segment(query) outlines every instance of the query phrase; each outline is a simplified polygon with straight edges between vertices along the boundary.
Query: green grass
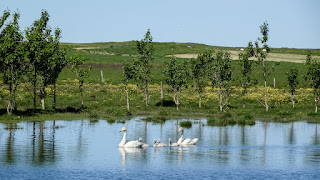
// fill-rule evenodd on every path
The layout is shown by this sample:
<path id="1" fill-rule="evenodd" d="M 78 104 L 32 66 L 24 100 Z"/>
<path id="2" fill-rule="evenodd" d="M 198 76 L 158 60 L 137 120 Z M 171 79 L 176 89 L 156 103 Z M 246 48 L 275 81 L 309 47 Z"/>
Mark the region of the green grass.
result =
<path id="1" fill-rule="evenodd" d="M 171 94 L 165 90 L 165 98 L 161 107 L 160 92 L 160 82 L 165 80 L 162 72 L 166 63 L 170 58 L 164 56 L 174 54 L 197 54 L 207 49 L 224 50 L 239 50 L 241 47 L 217 47 L 200 44 L 188 43 L 155 43 L 155 50 L 154 55 L 155 59 L 152 63 L 151 75 L 152 81 L 149 83 L 157 88 L 150 90 L 151 102 L 150 107 L 145 107 L 144 99 L 142 91 L 134 90 L 130 91 L 130 112 L 126 108 L 126 102 L 124 90 L 120 85 L 122 82 L 122 65 L 126 62 L 130 62 L 137 58 L 136 43 L 135 41 L 117 43 L 113 42 L 107 43 L 73 44 L 62 44 L 62 46 L 69 48 L 68 57 L 77 54 L 88 58 L 86 65 L 93 67 L 85 84 L 84 98 L 85 102 L 85 108 L 80 108 L 80 97 L 75 74 L 71 72 L 68 67 L 63 70 L 57 81 L 58 86 L 57 107 L 56 111 L 52 109 L 52 93 L 48 92 L 45 111 L 31 111 L 33 104 L 32 84 L 28 83 L 21 84 L 18 88 L 18 99 L 17 97 L 18 110 L 11 116 L 6 115 L 6 96 L 0 91 L 0 122 L 17 122 L 22 120 L 29 121 L 37 120 L 60 119 L 71 120 L 88 118 L 89 119 L 107 119 L 109 123 L 114 123 L 120 117 L 130 117 L 140 115 L 147 116 L 146 121 L 150 121 L 160 123 L 171 118 L 196 117 L 209 117 L 208 124 L 214 125 L 239 124 L 243 125 L 251 124 L 257 119 L 271 119 L 277 121 L 285 121 L 306 120 L 315 121 L 320 118 L 320 115 L 313 113 L 314 109 L 314 101 L 311 97 L 305 102 L 297 102 L 295 110 L 291 107 L 290 102 L 281 102 L 276 106 L 274 101 L 268 102 L 272 107 L 267 114 L 263 107 L 255 100 L 247 100 L 246 110 L 242 108 L 242 100 L 240 94 L 235 94 L 234 98 L 229 99 L 230 108 L 227 113 L 219 113 L 218 100 L 210 99 L 199 108 L 197 99 L 191 100 L 180 99 L 181 103 L 180 110 L 176 110 Z M 287 82 L 286 73 L 293 67 L 299 68 L 299 76 L 300 88 L 304 88 L 308 87 L 303 77 L 306 71 L 303 63 L 297 63 L 281 62 L 270 75 L 267 80 L 268 86 L 273 87 L 273 78 L 276 78 L 276 88 L 280 88 L 283 92 L 287 92 Z M 296 54 L 305 55 L 307 50 L 301 49 L 297 49 L 279 48 L 271 51 L 277 53 Z M 263 86 L 261 64 L 252 72 L 257 82 L 254 86 Z M 240 74 L 238 61 L 232 61 L 233 75 L 233 86 L 239 86 L 236 74 Z M 190 80 L 188 89 L 181 92 L 191 96 L 197 97 Z M 114 55 L 108 55 L 94 54 L 89 51 L 114 53 Z M 78 50 L 72 49 L 80 47 L 94 47 L 97 49 L 86 49 Z M 320 55 L 320 49 L 312 49 L 313 55 Z M 103 71 L 105 83 L 101 83 L 101 78 L 100 71 Z M 271 67 L 273 63 L 268 61 L 268 66 Z M 181 62 L 189 59 L 177 59 Z M 37 108 L 40 109 L 39 100 Z M 0 77 L 2 80 L 2 73 Z"/>

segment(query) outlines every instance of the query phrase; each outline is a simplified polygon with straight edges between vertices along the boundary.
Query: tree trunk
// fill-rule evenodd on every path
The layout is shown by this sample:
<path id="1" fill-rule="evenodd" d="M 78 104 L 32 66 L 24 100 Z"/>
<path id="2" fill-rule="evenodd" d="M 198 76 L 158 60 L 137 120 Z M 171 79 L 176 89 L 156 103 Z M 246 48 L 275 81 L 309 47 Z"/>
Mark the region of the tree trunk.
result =
<path id="1" fill-rule="evenodd" d="M 149 106 L 148 91 L 147 86 L 145 86 L 144 90 L 145 94 L 146 106 Z"/>
<path id="2" fill-rule="evenodd" d="M 163 102 L 164 97 L 163 92 L 163 82 L 161 80 L 161 101 Z"/>
<path id="3" fill-rule="evenodd" d="M 267 83 L 265 79 L 265 103 L 266 111 L 267 113 L 269 108 L 268 107 L 268 100 L 267 91 L 268 93 L 267 87 Z"/>
<path id="4" fill-rule="evenodd" d="M 40 89 L 40 98 L 42 109 L 43 110 L 45 110 L 45 94 L 44 87 Z"/>
<path id="5" fill-rule="evenodd" d="M 223 92 L 220 86 L 219 95 L 219 100 L 220 112 L 223 112 L 223 102 L 222 104 L 223 98 Z"/>
<path id="6" fill-rule="evenodd" d="M 16 85 L 13 89 L 13 107 L 16 112 L 17 110 L 17 106 L 15 94 L 16 89 Z"/>
<path id="7" fill-rule="evenodd" d="M 83 85 L 80 81 L 79 87 L 81 99 L 81 108 L 85 107 L 84 106 L 83 93 L 83 88 L 82 90 Z"/>
<path id="8" fill-rule="evenodd" d="M 54 80 L 54 84 L 53 95 L 53 101 L 54 99 L 53 105 L 53 109 L 56 110 L 56 83 Z"/>
<path id="9" fill-rule="evenodd" d="M 127 87 L 125 87 L 125 89 L 127 100 L 127 109 L 129 112 L 129 96 Z"/>
<path id="10" fill-rule="evenodd" d="M 295 108 L 295 102 L 294 97 L 294 93 L 292 91 L 292 97 L 291 97 L 293 108 Z"/>
<path id="11" fill-rule="evenodd" d="M 12 113 L 12 108 L 13 110 L 12 106 L 13 108 L 12 103 L 12 84 L 10 81 L 9 88 L 9 98 L 8 102 L 7 111 L 8 115 L 11 115 Z"/>
<path id="12" fill-rule="evenodd" d="M 315 96 L 315 113 L 317 113 L 318 109 L 319 96 Z"/>
<path id="13" fill-rule="evenodd" d="M 199 108 L 201 108 L 201 104 L 202 92 L 199 92 Z"/>
<path id="14" fill-rule="evenodd" d="M 83 109 L 84 106 L 83 93 L 82 87 L 80 90 L 81 100 L 81 106 Z"/>
<path id="15" fill-rule="evenodd" d="M 6 101 L 8 102 L 7 111 L 8 115 L 11 115 L 12 113 L 12 105 L 10 101 L 11 100 Z"/>
<path id="16" fill-rule="evenodd" d="M 34 110 L 36 110 L 36 95 L 37 97 L 36 90 L 37 78 L 36 63 L 35 61 L 34 66 L 34 70 L 35 68 L 34 73 L 34 79 L 33 86 L 33 90 L 34 98 L 33 96 L 34 106 Z"/>
<path id="17" fill-rule="evenodd" d="M 245 107 L 245 91 L 246 93 L 245 87 L 242 92 L 243 98 L 243 110 Z"/>
<path id="18" fill-rule="evenodd" d="M 42 110 L 45 110 L 45 101 L 44 97 L 41 97 L 41 100 Z"/>
<path id="19" fill-rule="evenodd" d="M 267 83 L 267 71 L 266 66 L 265 62 L 266 64 L 265 60 L 263 60 L 263 64 L 264 74 L 263 73 L 264 77 L 265 91 L 265 105 L 266 111 L 267 113 L 269 108 L 268 107 L 268 99 L 267 92 L 268 94 Z"/>
<path id="20" fill-rule="evenodd" d="M 176 96 L 177 96 L 176 101 L 176 105 L 178 111 L 179 109 L 179 103 L 180 105 L 179 100 L 179 91 L 177 91 Z"/>

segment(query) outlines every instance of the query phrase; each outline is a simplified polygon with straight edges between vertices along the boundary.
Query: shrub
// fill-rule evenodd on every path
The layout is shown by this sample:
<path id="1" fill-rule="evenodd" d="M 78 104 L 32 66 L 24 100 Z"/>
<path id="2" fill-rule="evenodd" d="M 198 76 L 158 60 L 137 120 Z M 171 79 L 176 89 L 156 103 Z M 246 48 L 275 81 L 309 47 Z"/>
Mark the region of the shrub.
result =
<path id="1" fill-rule="evenodd" d="M 192 127 L 192 122 L 190 121 L 184 121 L 180 123 L 180 126 L 183 127 L 188 128 Z"/>
<path id="2" fill-rule="evenodd" d="M 173 107 L 175 107 L 176 106 L 174 101 L 172 100 L 165 100 L 165 99 L 162 101 L 160 101 L 156 103 L 156 106 Z"/>

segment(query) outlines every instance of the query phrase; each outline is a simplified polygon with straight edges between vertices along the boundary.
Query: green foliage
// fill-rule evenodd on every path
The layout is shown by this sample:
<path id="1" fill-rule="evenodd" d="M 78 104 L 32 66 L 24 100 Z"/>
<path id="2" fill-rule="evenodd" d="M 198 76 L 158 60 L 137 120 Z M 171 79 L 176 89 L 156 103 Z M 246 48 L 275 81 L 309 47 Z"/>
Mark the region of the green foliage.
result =
<path id="1" fill-rule="evenodd" d="M 78 78 L 79 82 L 79 83 L 83 85 L 85 79 L 88 78 L 88 73 L 91 69 L 90 67 L 86 68 L 84 68 L 81 66 L 85 63 L 86 59 L 82 57 L 75 55 L 71 58 L 70 58 L 68 63 L 71 67 L 71 69 L 70 70 L 75 73 L 77 78 Z"/>
<path id="2" fill-rule="evenodd" d="M 180 122 L 180 125 L 181 127 L 190 128 L 192 127 L 192 122 L 190 121 L 184 121 Z"/>
<path id="3" fill-rule="evenodd" d="M 318 105 L 319 99 L 320 101 L 319 95 L 320 97 L 320 89 L 319 91 L 320 85 L 320 62 L 313 59 L 311 53 L 309 52 L 307 56 L 306 63 L 307 68 L 307 72 L 306 79 L 313 90 L 315 98 L 315 113 L 317 113 Z"/>
<path id="4" fill-rule="evenodd" d="M 10 15 L 10 12 L 5 10 L 1 18 L 0 19 L 0 27 L 1 29 L 7 19 Z"/>
<path id="5" fill-rule="evenodd" d="M 129 81 L 135 77 L 135 70 L 134 66 L 127 63 L 125 63 L 123 67 L 123 82 L 126 84 L 128 84 Z"/>
<path id="6" fill-rule="evenodd" d="M 264 22 L 260 27 L 260 31 L 263 37 L 258 39 L 255 43 L 255 56 L 262 65 L 263 69 L 263 77 L 265 84 L 265 102 L 264 106 L 265 106 L 267 113 L 269 109 L 268 100 L 267 80 L 267 78 L 274 69 L 275 64 L 270 68 L 267 67 L 266 59 L 268 54 L 270 51 L 270 47 L 267 45 L 269 28 L 267 22 Z"/>
<path id="7" fill-rule="evenodd" d="M 308 81 L 310 85 L 315 91 L 315 93 L 319 95 L 317 91 L 319 89 L 320 85 L 320 63 L 317 61 L 313 59 L 311 54 L 308 54 L 307 57 L 307 63 L 306 61 L 307 69 L 307 73 L 306 78 Z"/>
<path id="8" fill-rule="evenodd" d="M 247 88 L 250 87 L 252 79 L 252 71 L 254 68 L 253 63 L 254 65 L 254 61 L 248 59 L 251 57 L 253 57 L 255 52 L 254 51 L 252 42 L 249 42 L 247 47 L 244 53 L 239 53 L 239 63 L 241 70 L 240 75 L 239 75 L 241 87 L 243 88 L 242 92 L 243 104 L 243 108 L 245 108 L 245 96 L 247 92 Z"/>
<path id="9" fill-rule="evenodd" d="M 298 80 L 298 70 L 297 68 L 293 68 L 287 73 L 287 77 L 289 88 L 290 86 L 290 91 L 292 94 L 293 95 L 296 90 L 297 87 L 299 83 Z"/>
<path id="10" fill-rule="evenodd" d="M 9 115 L 11 114 L 13 106 L 16 110 L 15 97 L 15 91 L 21 80 L 23 75 L 26 73 L 25 66 L 26 63 L 23 50 L 23 37 L 19 29 L 18 21 L 20 16 L 19 13 L 13 13 L 13 20 L 4 26 L 0 33 L 0 72 L 3 72 L 3 82 L 9 86 L 8 88 L 10 92 L 8 99 L 8 106 L 7 110 Z M 10 12 L 5 11 L 0 21 L 0 27 L 4 25 L 5 20 L 10 16 Z"/>
<path id="11" fill-rule="evenodd" d="M 191 71 L 191 76 L 194 82 L 194 85 L 196 89 L 199 94 L 199 107 L 201 107 L 201 98 L 203 91 L 204 86 L 206 82 L 205 83 L 205 78 L 207 74 L 209 63 L 213 61 L 213 59 L 212 52 L 209 50 L 205 50 L 204 52 L 199 54 L 197 58 L 198 59 L 193 59 L 190 61 Z"/>
<path id="12" fill-rule="evenodd" d="M 170 100 L 163 99 L 165 100 L 161 101 L 160 101 L 156 103 L 156 106 L 173 107 L 175 106 L 175 101 L 170 99 Z"/>
<path id="13" fill-rule="evenodd" d="M 180 103 L 179 102 L 179 95 L 182 90 L 183 87 L 186 86 L 187 81 L 189 76 L 189 72 L 187 67 L 188 65 L 186 61 L 182 64 L 178 64 L 176 58 L 172 57 L 169 62 L 168 64 L 167 62 L 165 69 L 164 68 L 163 73 L 165 76 L 165 80 L 168 84 L 170 88 L 169 91 L 173 93 L 173 98 L 178 109 Z"/>
<path id="14" fill-rule="evenodd" d="M 214 60 L 209 65 L 209 79 L 211 80 L 212 84 L 214 87 L 218 88 L 219 98 L 220 112 L 225 111 L 224 105 L 225 106 L 226 106 L 228 102 L 228 97 L 230 93 L 231 89 L 231 84 L 230 86 L 232 75 L 231 60 L 229 52 L 225 52 L 219 51 L 215 54 Z"/>
<path id="15" fill-rule="evenodd" d="M 135 79 L 139 87 L 144 90 L 145 95 L 146 105 L 147 106 L 149 105 L 148 94 L 148 86 L 150 82 L 151 78 L 150 77 L 150 66 L 151 61 L 155 58 L 153 57 L 154 47 L 152 41 L 152 37 L 149 28 L 147 32 L 145 35 L 144 39 L 140 40 L 142 41 L 137 41 L 137 48 L 139 55 L 139 59 L 134 61 L 133 65 L 135 70 Z"/>
<path id="16" fill-rule="evenodd" d="M 158 123 L 162 124 L 163 123 L 167 120 L 165 117 L 161 116 L 153 116 L 151 117 L 146 117 L 141 120 L 143 120 L 149 122 Z"/>
<path id="17" fill-rule="evenodd" d="M 25 47 L 26 55 L 28 59 L 30 68 L 29 73 L 30 71 L 29 78 L 32 83 L 33 81 L 34 95 L 34 110 L 36 107 L 36 94 L 37 82 L 40 86 L 40 95 L 41 99 L 44 99 L 46 95 L 45 89 L 48 85 L 55 84 L 56 80 L 64 67 L 67 63 L 65 54 L 66 54 L 64 50 L 60 47 L 59 43 L 61 31 L 60 29 L 56 29 L 53 36 L 51 28 L 47 26 L 49 19 L 49 15 L 47 11 L 42 11 L 40 19 L 35 21 L 32 26 L 28 28 L 25 32 L 26 41 L 25 42 Z"/>
<path id="18" fill-rule="evenodd" d="M 71 70 L 73 73 L 74 71 L 79 82 L 79 88 L 81 96 L 81 104 L 82 108 L 84 106 L 83 97 L 83 87 L 84 81 L 87 77 L 88 79 L 88 74 L 91 69 L 90 67 L 86 68 L 82 68 L 82 66 L 86 60 L 85 58 L 75 55 L 69 60 L 69 64 L 71 67 L 70 71 Z"/>
<path id="19" fill-rule="evenodd" d="M 164 68 L 163 73 L 165 76 L 165 80 L 169 86 L 171 92 L 179 92 L 181 91 L 183 86 L 185 86 L 188 79 L 189 74 L 187 66 L 188 65 L 186 61 L 182 64 L 178 64 L 177 61 L 178 60 L 174 57 L 172 57 L 168 63 L 166 65 L 165 70 Z"/>

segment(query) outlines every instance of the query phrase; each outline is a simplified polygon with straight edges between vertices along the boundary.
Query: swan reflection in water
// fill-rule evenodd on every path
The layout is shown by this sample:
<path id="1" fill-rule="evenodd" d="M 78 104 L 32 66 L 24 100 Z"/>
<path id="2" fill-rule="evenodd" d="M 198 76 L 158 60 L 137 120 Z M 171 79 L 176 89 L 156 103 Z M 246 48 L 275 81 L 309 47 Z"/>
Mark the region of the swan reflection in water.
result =
<path id="1" fill-rule="evenodd" d="M 118 148 L 120 153 L 121 157 L 120 161 L 122 165 L 125 165 L 126 164 L 126 160 L 127 156 L 130 157 L 140 157 L 141 155 L 142 154 L 146 152 L 146 149 L 144 148 L 132 148 L 120 147 Z"/>

